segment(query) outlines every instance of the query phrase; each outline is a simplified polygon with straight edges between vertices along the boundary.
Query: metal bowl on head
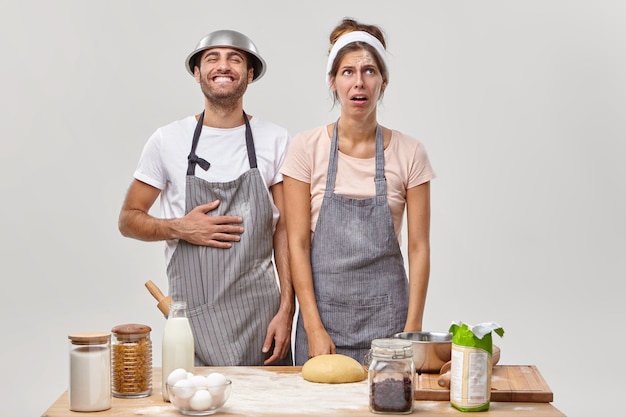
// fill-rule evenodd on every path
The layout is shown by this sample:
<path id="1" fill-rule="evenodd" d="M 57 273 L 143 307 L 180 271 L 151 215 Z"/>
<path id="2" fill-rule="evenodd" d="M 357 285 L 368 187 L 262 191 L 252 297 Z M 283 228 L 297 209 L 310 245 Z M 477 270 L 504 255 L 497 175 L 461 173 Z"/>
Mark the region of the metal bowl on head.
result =
<path id="1" fill-rule="evenodd" d="M 402 332 L 394 335 L 393 337 L 412 341 L 413 357 L 415 368 L 418 373 L 439 373 L 442 366 L 447 362 L 451 360 L 451 346 L 452 334 L 445 332 Z"/>
<path id="2" fill-rule="evenodd" d="M 208 34 L 197 43 L 196 47 L 187 57 L 185 61 L 185 66 L 188 72 L 193 76 L 196 56 L 205 50 L 217 47 L 225 47 L 237 49 L 246 52 L 251 60 L 254 68 L 253 82 L 261 78 L 264 74 L 266 70 L 266 62 L 261 56 L 256 46 L 251 39 L 242 33 L 232 30 L 217 30 Z"/>

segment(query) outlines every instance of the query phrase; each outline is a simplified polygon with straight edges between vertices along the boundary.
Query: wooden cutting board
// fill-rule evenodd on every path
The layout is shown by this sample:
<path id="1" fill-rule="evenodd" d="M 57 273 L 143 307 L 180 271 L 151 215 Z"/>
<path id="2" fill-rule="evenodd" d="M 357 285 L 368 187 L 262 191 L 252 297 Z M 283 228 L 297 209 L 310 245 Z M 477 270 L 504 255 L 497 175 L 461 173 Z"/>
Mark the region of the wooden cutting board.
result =
<path id="1" fill-rule="evenodd" d="M 545 381 L 535 366 L 525 365 L 498 365 L 493 368 L 492 381 L 491 401 L 498 402 L 553 402 L 553 394 Z M 450 395 L 449 389 L 440 387 L 437 382 L 439 374 L 422 374 L 415 378 L 417 387 L 415 393 L 415 400 L 449 401 Z"/>

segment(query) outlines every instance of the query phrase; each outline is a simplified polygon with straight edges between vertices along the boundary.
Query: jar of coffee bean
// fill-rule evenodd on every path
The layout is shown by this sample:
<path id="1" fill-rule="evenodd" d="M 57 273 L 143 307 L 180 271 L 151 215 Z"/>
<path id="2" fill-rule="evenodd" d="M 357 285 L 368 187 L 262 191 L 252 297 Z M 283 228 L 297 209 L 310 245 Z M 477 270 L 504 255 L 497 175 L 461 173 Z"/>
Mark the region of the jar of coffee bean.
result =
<path id="1" fill-rule="evenodd" d="M 394 338 L 384 338 L 371 341 L 370 362 L 368 374 L 369 396 L 369 407 L 371 412 L 381 414 L 408 414 L 413 411 L 414 389 L 414 376 L 415 370 L 412 349 L 412 341 Z"/>

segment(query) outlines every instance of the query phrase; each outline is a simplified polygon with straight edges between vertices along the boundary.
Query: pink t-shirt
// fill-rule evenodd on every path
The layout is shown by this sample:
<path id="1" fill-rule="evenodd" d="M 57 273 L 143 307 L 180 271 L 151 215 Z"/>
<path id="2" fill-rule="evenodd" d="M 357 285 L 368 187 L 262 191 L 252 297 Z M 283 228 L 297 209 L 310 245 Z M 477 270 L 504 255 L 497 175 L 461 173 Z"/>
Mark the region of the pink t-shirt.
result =
<path id="1" fill-rule="evenodd" d="M 424 146 L 417 140 L 400 132 L 392 130 L 391 140 L 384 152 L 385 160 L 385 174 L 387 181 L 387 198 L 393 219 L 396 234 L 400 242 L 403 216 L 406 200 L 406 190 L 427 182 L 435 177 Z M 325 125 L 297 134 L 292 141 L 281 169 L 282 174 L 311 185 L 311 231 L 314 232 L 325 190 L 331 141 Z M 375 196 L 375 157 L 362 159 L 349 156 L 339 152 L 337 174 L 334 193 L 353 198 L 362 199 Z"/>

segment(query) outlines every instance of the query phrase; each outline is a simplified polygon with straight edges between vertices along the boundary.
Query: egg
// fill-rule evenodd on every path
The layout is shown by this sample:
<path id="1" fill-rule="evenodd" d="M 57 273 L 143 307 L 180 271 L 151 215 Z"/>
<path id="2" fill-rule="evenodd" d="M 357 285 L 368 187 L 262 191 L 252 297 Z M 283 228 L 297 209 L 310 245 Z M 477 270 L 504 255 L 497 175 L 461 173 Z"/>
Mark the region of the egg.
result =
<path id="1" fill-rule="evenodd" d="M 227 380 L 225 376 L 221 374 L 216 372 L 212 372 L 206 376 L 207 386 L 210 388 L 220 388 L 223 390 Z"/>
<path id="2" fill-rule="evenodd" d="M 212 407 L 222 407 L 226 400 L 225 393 L 223 389 L 219 391 L 221 392 L 215 393 L 211 392 L 212 400 Z"/>
<path id="3" fill-rule="evenodd" d="M 181 368 L 177 368 L 169 374 L 166 381 L 168 385 L 174 386 L 179 380 L 186 379 L 187 377 L 187 372 L 185 369 Z"/>
<path id="4" fill-rule="evenodd" d="M 171 389 L 175 397 L 185 399 L 190 398 L 194 394 L 195 390 L 195 386 L 194 382 L 189 379 L 183 379 L 178 381 L 177 381 Z"/>
<path id="5" fill-rule="evenodd" d="M 189 405 L 191 409 L 198 411 L 202 411 L 207 410 L 212 406 L 213 400 L 211 394 L 206 390 L 197 390 L 194 394 L 189 400 Z"/>
<path id="6" fill-rule="evenodd" d="M 189 398 L 182 398 L 178 396 L 174 395 L 170 395 L 170 402 L 177 408 L 181 410 L 185 410 L 189 409 Z M 193 390 L 192 393 L 193 395 Z"/>
<path id="7" fill-rule="evenodd" d="M 188 380 L 192 382 L 196 388 L 207 388 L 208 386 L 207 379 L 205 376 L 199 375 L 193 375 L 192 377 L 188 379 Z"/>

